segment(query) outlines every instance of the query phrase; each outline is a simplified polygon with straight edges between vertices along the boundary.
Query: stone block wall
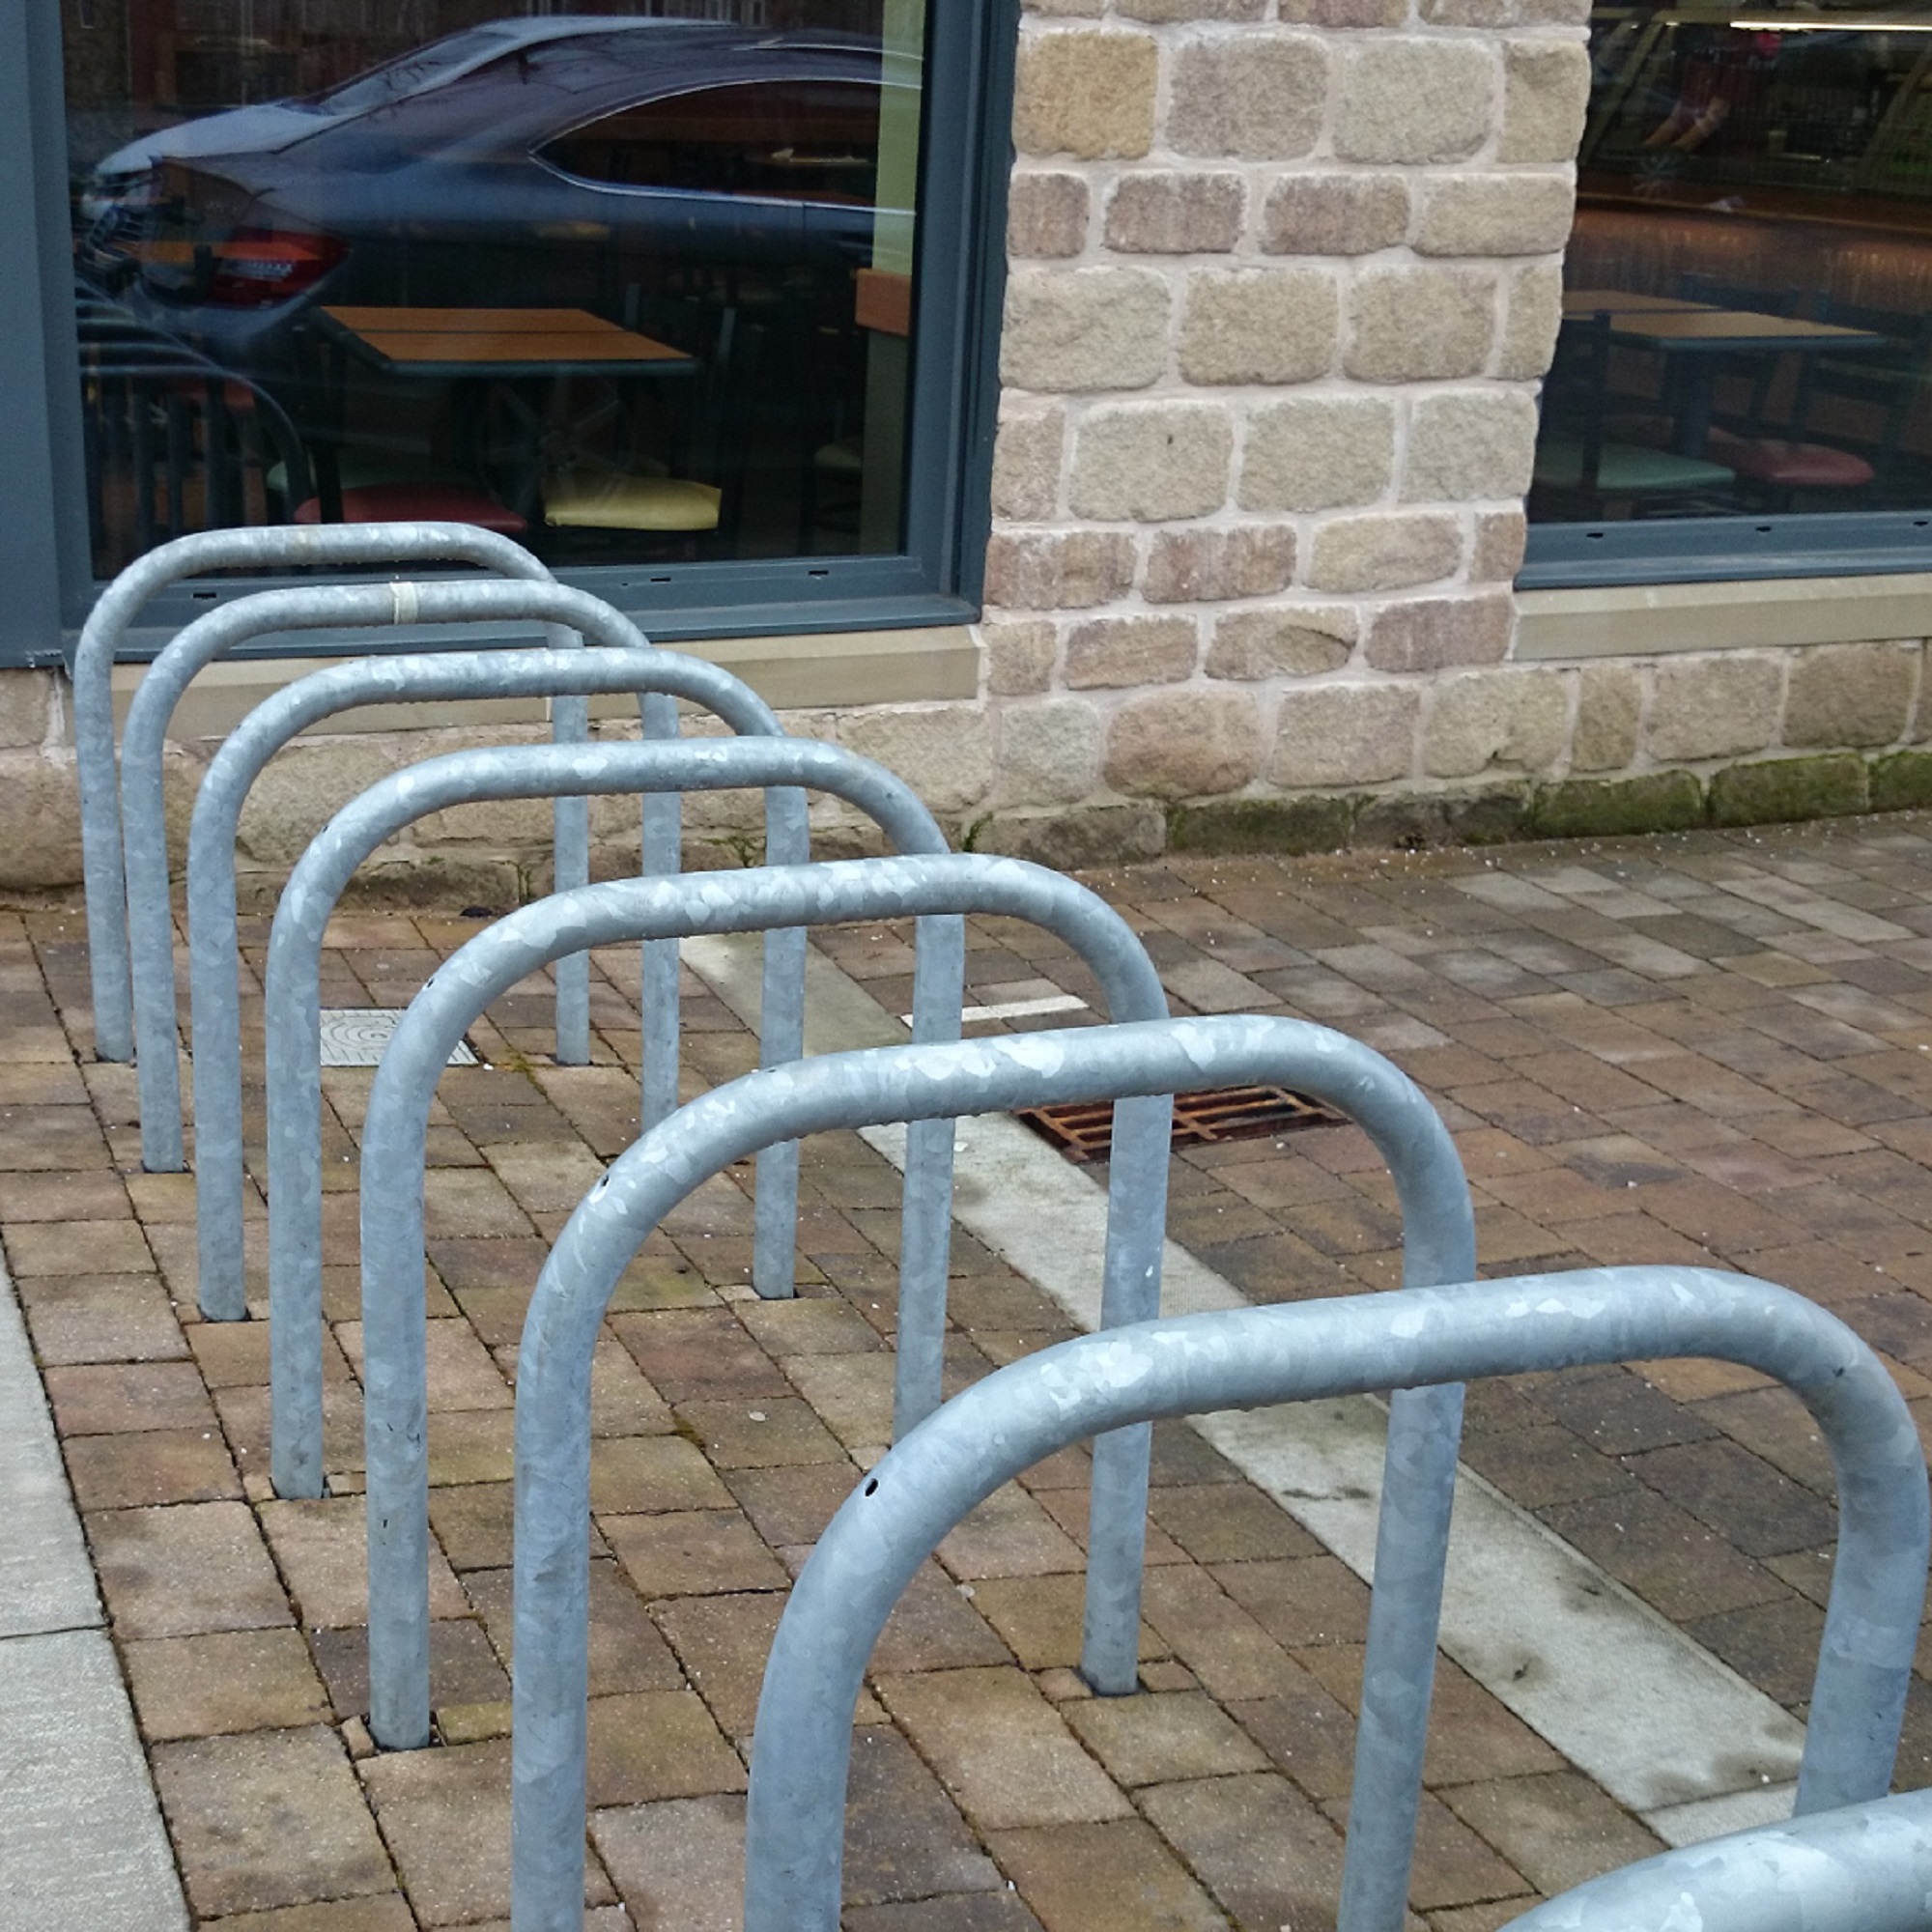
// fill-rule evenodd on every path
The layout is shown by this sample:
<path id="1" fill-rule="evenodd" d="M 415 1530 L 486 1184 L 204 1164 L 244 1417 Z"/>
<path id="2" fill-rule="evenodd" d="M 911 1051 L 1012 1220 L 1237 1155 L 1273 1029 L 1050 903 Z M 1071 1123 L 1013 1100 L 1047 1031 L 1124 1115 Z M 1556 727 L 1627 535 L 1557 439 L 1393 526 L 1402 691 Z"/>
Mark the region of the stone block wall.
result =
<path id="1" fill-rule="evenodd" d="M 961 844 L 1074 865 L 1192 849 L 1284 849 L 1635 829 L 1932 802 L 1931 711 L 1920 641 L 1644 657 L 1550 666 L 1511 661 L 1539 382 L 1552 353 L 1588 74 L 1584 0 L 1029 0 L 1019 52 L 1000 410 L 977 699 L 792 715 L 787 726 L 874 755 L 909 778 Z M 10 811 L 0 885 L 60 887 L 80 876 L 65 709 L 47 673 L 0 672 L 0 782 Z M 400 732 L 325 737 L 286 753 L 258 788 L 242 829 L 243 859 L 268 890 L 332 809 L 382 773 L 438 752 L 525 732 Z M 507 804 L 442 815 L 408 833 L 373 869 L 402 891 L 500 901 L 545 884 L 548 807 Z M 756 802 L 724 796 L 688 802 L 694 855 L 730 864 L 758 851 Z M 596 806 L 601 867 L 629 868 L 635 809 Z M 178 816 L 213 746 L 175 748 L 172 814 Z M 865 849 L 864 828 L 821 805 L 821 851 Z"/>

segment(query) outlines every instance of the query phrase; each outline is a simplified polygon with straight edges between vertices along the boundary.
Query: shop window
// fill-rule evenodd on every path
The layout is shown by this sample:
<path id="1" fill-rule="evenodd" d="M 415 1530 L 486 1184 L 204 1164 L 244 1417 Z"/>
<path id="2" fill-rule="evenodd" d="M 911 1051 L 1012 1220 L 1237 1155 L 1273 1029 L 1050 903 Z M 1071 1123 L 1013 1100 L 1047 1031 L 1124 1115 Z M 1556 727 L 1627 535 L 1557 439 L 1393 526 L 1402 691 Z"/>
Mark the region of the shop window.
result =
<path id="1" fill-rule="evenodd" d="M 980 39 L 1000 14 L 909 0 L 575 0 L 567 14 L 534 0 L 103 0 L 68 4 L 63 40 L 90 553 L 97 579 L 178 531 L 239 523 L 454 516 L 513 533 L 564 573 L 647 573 L 663 604 L 696 569 L 710 607 L 734 596 L 716 567 L 805 559 L 791 586 L 823 594 L 821 559 L 900 566 L 891 583 L 971 590 L 957 469 L 972 459 L 985 345 L 972 336 L 998 211 L 978 197 L 980 129 L 1002 122 Z M 925 147 L 943 144 L 949 192 L 927 236 L 920 185 Z M 741 595 L 769 602 L 769 577 Z M 876 599 L 877 572 L 852 594 Z"/>
<path id="2" fill-rule="evenodd" d="M 1719 13 L 1599 4 L 1592 19 L 1593 92 L 1579 159 L 1577 214 L 1565 264 L 1563 325 L 1543 402 L 1526 584 L 1932 566 L 1932 16 L 1884 15 L 1869 8 L 1741 4 Z"/>

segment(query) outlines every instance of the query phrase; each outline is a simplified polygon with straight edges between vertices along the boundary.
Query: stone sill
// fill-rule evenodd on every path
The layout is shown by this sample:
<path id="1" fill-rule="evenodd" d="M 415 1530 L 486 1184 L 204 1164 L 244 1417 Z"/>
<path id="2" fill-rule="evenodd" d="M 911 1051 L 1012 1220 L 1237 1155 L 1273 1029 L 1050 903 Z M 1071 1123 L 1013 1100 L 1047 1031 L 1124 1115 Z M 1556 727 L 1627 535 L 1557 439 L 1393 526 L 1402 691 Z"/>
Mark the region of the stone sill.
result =
<path id="1" fill-rule="evenodd" d="M 743 679 L 778 710 L 820 709 L 974 698 L 979 691 L 979 650 L 969 628 L 955 627 L 729 639 L 682 643 L 677 650 L 717 663 Z M 352 659 L 306 657 L 218 661 L 198 674 L 178 707 L 169 736 L 180 742 L 223 737 L 268 696 L 312 671 Z M 542 724 L 548 707 L 542 699 L 503 699 L 464 702 L 369 706 L 339 714 L 310 728 L 309 736 L 485 724 Z M 128 707 L 147 667 L 128 663 L 114 668 L 116 725 L 124 727 Z M 591 700 L 593 716 L 636 715 L 631 701 L 615 696 Z"/>
<path id="2" fill-rule="evenodd" d="M 1520 619 L 1513 658 L 1520 662 L 1568 661 L 1719 650 L 1921 639 L 1932 632 L 1932 573 L 1539 590 L 1518 593 Z"/>

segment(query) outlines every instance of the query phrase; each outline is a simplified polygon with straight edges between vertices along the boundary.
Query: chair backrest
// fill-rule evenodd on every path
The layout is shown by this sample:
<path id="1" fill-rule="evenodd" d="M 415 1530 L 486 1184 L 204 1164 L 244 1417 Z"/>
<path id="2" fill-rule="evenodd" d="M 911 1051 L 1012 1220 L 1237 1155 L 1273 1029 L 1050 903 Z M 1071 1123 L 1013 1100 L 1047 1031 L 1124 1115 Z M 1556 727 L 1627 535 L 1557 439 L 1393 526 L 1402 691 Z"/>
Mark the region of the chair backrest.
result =
<path id="1" fill-rule="evenodd" d="M 1817 300 L 1817 320 L 1888 336 L 1889 347 L 1836 355 L 1806 355 L 1793 416 L 1805 427 L 1821 399 L 1836 397 L 1880 412 L 1877 435 L 1860 439 L 1833 424 L 1834 440 L 1861 440 L 1881 465 L 1896 454 L 1932 365 L 1932 313 L 1912 314 L 1826 296 Z"/>

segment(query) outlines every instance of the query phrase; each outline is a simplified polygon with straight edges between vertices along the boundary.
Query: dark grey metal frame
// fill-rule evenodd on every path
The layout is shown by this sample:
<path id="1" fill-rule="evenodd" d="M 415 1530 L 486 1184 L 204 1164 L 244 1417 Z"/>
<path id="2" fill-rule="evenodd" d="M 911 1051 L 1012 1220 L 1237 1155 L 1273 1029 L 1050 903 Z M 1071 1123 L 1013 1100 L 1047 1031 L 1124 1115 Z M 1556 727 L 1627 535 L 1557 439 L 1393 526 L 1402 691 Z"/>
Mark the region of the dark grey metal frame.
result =
<path id="1" fill-rule="evenodd" d="M 568 572 L 565 581 L 604 597 L 646 624 L 655 641 L 965 622 L 978 612 L 989 507 L 1013 69 L 1019 0 L 930 0 L 922 200 L 906 491 L 906 548 L 900 554 L 606 567 Z M 0 338 L 11 350 L 0 369 L 0 445 L 10 456 L 0 482 L 0 576 L 12 592 L 0 611 L 0 666 L 62 662 L 61 631 L 78 628 L 96 593 L 88 559 L 77 348 L 72 305 L 59 10 L 36 0 L 0 0 L 0 180 L 33 184 L 33 193 L 0 207 Z M 134 635 L 130 656 L 154 649 L 209 606 L 181 595 L 156 607 L 154 630 Z M 315 637 L 300 648 L 311 654 L 366 648 L 363 640 Z M 216 602 L 275 585 L 272 579 L 221 583 Z M 947 157 L 943 181 L 928 163 L 934 152 Z"/>

